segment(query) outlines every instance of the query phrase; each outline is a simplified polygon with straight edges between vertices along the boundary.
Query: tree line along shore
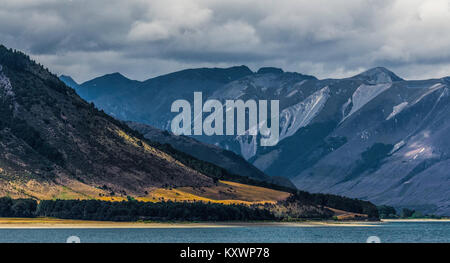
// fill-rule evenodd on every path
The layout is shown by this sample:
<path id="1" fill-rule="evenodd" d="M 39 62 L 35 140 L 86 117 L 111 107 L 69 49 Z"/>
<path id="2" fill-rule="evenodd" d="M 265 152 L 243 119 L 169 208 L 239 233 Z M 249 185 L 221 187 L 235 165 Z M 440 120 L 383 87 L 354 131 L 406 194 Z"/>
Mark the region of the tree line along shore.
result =
<path id="1" fill-rule="evenodd" d="M 33 199 L 12 199 L 8 197 L 0 197 L 0 217 L 20 217 L 24 218 L 47 217 L 66 219 L 103 221 L 132 222 L 141 220 L 156 221 L 199 221 L 281 221 L 303 219 L 317 219 L 322 220 L 333 219 L 334 214 L 323 206 L 303 205 L 298 207 L 292 204 L 298 204 L 299 196 L 293 196 L 277 204 L 260 204 L 256 205 L 228 204 L 201 202 L 176 202 L 170 201 L 156 202 L 143 202 L 137 201 L 130 197 L 127 201 L 116 202 L 96 200 L 45 200 L 37 201 Z M 352 209 L 369 215 L 373 218 L 378 219 L 377 211 L 368 211 L 371 207 L 366 208 L 356 206 Z"/>

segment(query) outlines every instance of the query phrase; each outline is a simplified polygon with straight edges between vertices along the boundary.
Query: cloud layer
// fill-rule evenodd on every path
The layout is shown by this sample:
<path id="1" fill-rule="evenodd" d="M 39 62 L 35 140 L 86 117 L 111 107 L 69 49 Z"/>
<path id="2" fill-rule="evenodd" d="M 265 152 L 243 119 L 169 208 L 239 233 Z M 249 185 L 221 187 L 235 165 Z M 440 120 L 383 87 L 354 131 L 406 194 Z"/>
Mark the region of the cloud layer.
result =
<path id="1" fill-rule="evenodd" d="M 277 66 L 286 70 L 316 75 L 321 78 L 350 76 L 370 67 L 386 66 L 404 78 L 413 79 L 450 76 L 450 0 L 347 0 L 343 1 L 327 0 L 245 0 L 126 0 L 2 0 L 0 11 L 0 41 L 9 47 L 24 50 L 55 72 L 72 75 L 79 82 L 106 73 L 121 72 L 130 77 L 141 80 L 154 76 L 189 67 L 247 65 L 255 70 L 263 66 Z"/>

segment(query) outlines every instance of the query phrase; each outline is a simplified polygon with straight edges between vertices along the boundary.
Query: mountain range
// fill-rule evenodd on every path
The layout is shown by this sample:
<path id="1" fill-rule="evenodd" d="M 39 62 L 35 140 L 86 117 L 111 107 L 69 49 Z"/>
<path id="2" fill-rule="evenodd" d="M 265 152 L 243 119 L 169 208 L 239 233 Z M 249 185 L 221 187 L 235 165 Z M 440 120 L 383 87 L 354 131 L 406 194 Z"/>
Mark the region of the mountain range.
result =
<path id="1" fill-rule="evenodd" d="M 244 65 L 225 69 L 215 68 L 189 69 L 149 79 L 141 82 L 128 79 L 119 73 L 102 76 L 79 85 L 66 77 L 61 79 L 76 90 L 81 96 L 115 118 L 145 124 L 164 130 L 169 130 L 171 121 L 175 114 L 170 112 L 171 103 L 179 98 L 193 102 L 193 92 L 202 91 L 204 99 L 217 99 L 223 102 L 228 99 L 280 100 L 280 142 L 274 147 L 262 147 L 257 144 L 258 136 L 192 136 L 198 141 L 232 151 L 245 159 L 267 175 L 289 178 L 299 189 L 319 193 L 330 193 L 368 200 L 380 205 L 391 205 L 397 208 L 412 208 L 427 213 L 450 215 L 450 158 L 449 119 L 450 114 L 449 77 L 425 80 L 405 80 L 383 67 L 374 68 L 352 77 L 340 79 L 319 79 L 313 76 L 267 67 L 254 72 Z"/>
<path id="2" fill-rule="evenodd" d="M 288 180 L 279 180 L 269 177 L 236 154 L 186 138 L 177 138 L 167 132 L 153 134 L 150 127 L 135 127 L 143 130 L 149 138 L 168 137 L 170 143 L 150 140 L 141 133 L 131 128 L 127 124 L 108 115 L 80 97 L 75 90 L 65 84 L 56 76 L 21 52 L 8 49 L 0 44 L 0 197 L 27 198 L 38 200 L 86 200 L 159 202 L 163 206 L 165 201 L 184 202 L 220 203 L 225 205 L 242 204 L 258 209 L 268 209 L 279 218 L 299 217 L 330 218 L 379 217 L 375 206 L 369 202 L 333 195 L 312 194 L 294 189 Z M 196 149 L 195 157 L 174 147 Z M 225 168 L 214 164 L 217 159 L 223 159 Z M 115 80 L 123 78 L 118 74 L 109 75 Z M 95 98 L 104 91 L 96 93 L 88 93 Z M 117 91 L 125 87 L 117 84 Z M 176 138 L 176 144 L 169 138 Z M 95 81 L 91 87 L 97 87 Z"/>

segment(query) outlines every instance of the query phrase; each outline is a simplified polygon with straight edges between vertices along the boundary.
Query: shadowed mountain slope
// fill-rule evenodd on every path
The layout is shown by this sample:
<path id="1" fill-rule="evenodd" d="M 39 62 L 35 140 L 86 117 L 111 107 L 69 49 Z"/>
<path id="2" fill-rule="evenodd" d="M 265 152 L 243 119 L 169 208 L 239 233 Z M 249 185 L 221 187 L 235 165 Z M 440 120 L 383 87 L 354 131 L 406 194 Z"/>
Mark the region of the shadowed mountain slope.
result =
<path id="1" fill-rule="evenodd" d="M 176 114 L 170 112 L 171 103 L 178 98 L 193 102 L 193 91 L 204 91 L 203 99 L 217 99 L 223 102 L 228 99 L 280 100 L 280 143 L 274 147 L 262 147 L 258 145 L 260 136 L 193 136 L 196 140 L 223 148 L 240 155 L 266 174 L 272 176 L 289 177 L 299 189 L 315 192 L 339 194 L 403 208 L 412 208 L 427 213 L 450 215 L 449 155 L 450 151 L 448 140 L 450 111 L 449 78 L 409 81 L 401 78 L 387 68 L 377 67 L 352 77 L 341 79 L 326 79 L 320 80 L 315 77 L 281 70 L 276 68 L 263 68 L 254 73 L 242 69 L 242 76 L 211 80 L 201 73 L 206 69 L 195 69 L 178 72 L 149 80 L 141 84 L 131 93 L 126 89 L 121 93 L 111 94 L 95 100 L 103 109 L 121 119 L 137 121 L 165 130 L 170 129 L 170 122 Z M 219 69 L 210 69 L 209 74 Z"/>
<path id="2" fill-rule="evenodd" d="M 169 132 L 160 130 L 151 126 L 134 122 L 127 122 L 127 125 L 141 133 L 148 139 L 151 141 L 158 142 L 164 144 L 169 144 L 176 149 L 192 156 L 196 158 L 207 162 L 212 163 L 225 169 L 232 174 L 236 174 L 257 180 L 267 182 L 286 187 L 296 189 L 295 185 L 288 179 L 283 177 L 271 177 L 266 175 L 258 169 L 241 157 L 233 152 L 225 150 L 217 146 L 205 144 L 190 137 L 184 136 L 176 136 Z"/>

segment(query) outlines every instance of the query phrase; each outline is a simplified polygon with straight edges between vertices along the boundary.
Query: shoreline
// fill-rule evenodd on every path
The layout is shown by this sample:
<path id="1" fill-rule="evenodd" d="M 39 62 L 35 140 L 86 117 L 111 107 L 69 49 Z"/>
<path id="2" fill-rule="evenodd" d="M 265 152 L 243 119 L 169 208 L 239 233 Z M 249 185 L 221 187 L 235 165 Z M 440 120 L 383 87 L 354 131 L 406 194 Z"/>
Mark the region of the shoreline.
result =
<path id="1" fill-rule="evenodd" d="M 383 222 L 349 221 L 314 221 L 292 222 L 121 222 L 73 220 L 49 218 L 0 218 L 0 229 L 70 229 L 118 229 L 123 228 L 138 229 L 151 228 L 155 229 L 170 228 L 227 228 L 250 227 L 372 227 L 381 225 Z"/>
<path id="2" fill-rule="evenodd" d="M 310 220 L 294 222 L 122 222 L 100 221 L 74 220 L 68 219 L 46 218 L 0 218 L 0 229 L 75 229 L 143 229 L 147 228 L 151 229 L 176 228 L 228 228 L 251 227 L 379 227 L 386 223 L 395 222 L 450 222 L 450 219 L 384 219 L 372 222 L 368 221 L 318 221 Z"/>
<path id="3" fill-rule="evenodd" d="M 429 219 L 425 218 L 423 219 L 381 219 L 381 222 L 450 222 L 450 218 L 440 219 Z"/>

